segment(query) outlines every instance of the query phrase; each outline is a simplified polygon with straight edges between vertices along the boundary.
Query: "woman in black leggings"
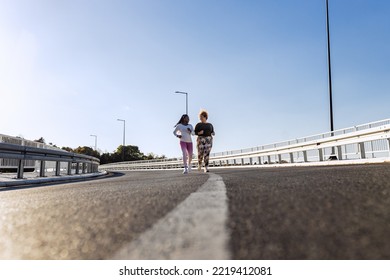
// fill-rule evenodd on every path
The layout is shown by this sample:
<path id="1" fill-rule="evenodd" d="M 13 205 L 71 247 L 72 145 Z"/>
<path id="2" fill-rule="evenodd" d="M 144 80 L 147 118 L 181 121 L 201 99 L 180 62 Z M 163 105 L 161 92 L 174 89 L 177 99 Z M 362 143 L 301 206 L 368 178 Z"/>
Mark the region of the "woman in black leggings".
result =
<path id="1" fill-rule="evenodd" d="M 202 161 L 204 161 L 204 172 L 209 172 L 208 168 L 209 164 L 209 157 L 213 142 L 213 137 L 215 134 L 214 129 L 212 124 L 207 122 L 208 118 L 208 114 L 206 110 L 202 110 L 199 114 L 200 122 L 195 127 L 195 135 L 198 135 L 197 141 L 198 159 L 198 169 L 200 172 L 202 165 Z"/>

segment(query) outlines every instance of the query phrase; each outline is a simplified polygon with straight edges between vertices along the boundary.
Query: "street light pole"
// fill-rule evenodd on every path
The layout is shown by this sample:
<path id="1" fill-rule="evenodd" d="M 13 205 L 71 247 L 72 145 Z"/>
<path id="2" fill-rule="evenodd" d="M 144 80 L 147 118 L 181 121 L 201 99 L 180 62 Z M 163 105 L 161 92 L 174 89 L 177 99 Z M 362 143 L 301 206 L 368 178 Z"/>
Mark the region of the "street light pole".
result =
<path id="1" fill-rule="evenodd" d="M 326 0 L 326 11 L 327 31 L 327 44 L 328 64 L 328 76 L 329 90 L 330 110 L 330 128 L 333 136 L 334 127 L 333 118 L 333 110 L 332 91 L 332 86 L 331 67 L 330 47 L 330 39 L 329 20 L 329 15 L 328 4 L 328 0 Z"/>
<path id="2" fill-rule="evenodd" d="M 186 113 L 188 116 L 188 93 L 186 92 L 178 91 L 174 92 L 180 94 L 185 94 L 186 96 Z"/>
<path id="3" fill-rule="evenodd" d="M 97 151 L 97 135 L 90 135 L 91 137 L 95 137 L 95 151 Z"/>
<path id="4" fill-rule="evenodd" d="M 122 161 L 126 160 L 125 159 L 125 120 L 121 119 L 117 119 L 117 121 L 122 121 L 124 125 L 123 132 L 123 140 L 122 155 Z"/>
<path id="5" fill-rule="evenodd" d="M 328 67 L 328 78 L 329 96 L 330 122 L 330 126 L 331 136 L 334 136 L 334 132 L 333 111 L 333 105 L 332 90 L 332 86 L 331 65 L 331 59 L 330 52 L 331 54 L 330 47 L 330 34 L 329 21 L 329 17 L 328 0 L 326 0 L 326 14 L 327 44 Z M 332 147 L 332 153 L 329 159 L 331 160 L 335 160 L 338 158 L 335 154 L 335 147 Z"/>

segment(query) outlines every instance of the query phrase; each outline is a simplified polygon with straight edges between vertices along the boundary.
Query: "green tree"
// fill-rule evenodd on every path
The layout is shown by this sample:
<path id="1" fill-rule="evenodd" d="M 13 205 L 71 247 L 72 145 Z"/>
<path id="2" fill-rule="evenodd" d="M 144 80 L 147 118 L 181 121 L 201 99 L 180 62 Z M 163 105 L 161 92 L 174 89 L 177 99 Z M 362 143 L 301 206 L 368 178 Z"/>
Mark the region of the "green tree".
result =
<path id="1" fill-rule="evenodd" d="M 119 161 L 122 160 L 123 150 L 124 150 L 125 157 L 124 155 L 124 161 L 130 161 L 141 160 L 143 159 L 145 155 L 140 151 L 138 146 L 128 145 L 124 147 L 122 146 L 124 145 L 120 145 L 115 152 L 116 155 L 119 156 Z"/>
<path id="2" fill-rule="evenodd" d="M 44 138 L 42 137 L 41 136 L 38 140 L 34 140 L 34 142 L 37 142 L 45 144 L 46 143 Z"/>
<path id="3" fill-rule="evenodd" d="M 51 142 L 48 144 L 53 147 L 58 148 L 56 144 L 54 144 Z"/>
<path id="4" fill-rule="evenodd" d="M 63 147 L 60 149 L 70 152 L 74 152 L 74 150 L 72 148 L 68 147 Z"/>
<path id="5" fill-rule="evenodd" d="M 159 156 L 154 154 L 155 153 L 148 153 L 146 156 L 145 154 L 143 159 L 146 160 L 161 159 L 166 159 L 166 156 L 164 155 Z"/>
<path id="6" fill-rule="evenodd" d="M 152 153 L 148 153 L 146 156 L 145 154 L 143 159 L 146 160 L 151 160 L 156 158 L 156 156 Z"/>
<path id="7" fill-rule="evenodd" d="M 92 156 L 98 158 L 100 158 L 100 153 L 91 148 L 87 146 L 82 146 L 84 147 L 79 146 L 78 148 L 74 149 L 74 152 L 77 153 Z"/>
<path id="8" fill-rule="evenodd" d="M 98 152 L 87 146 L 80 146 L 75 149 L 68 147 L 64 147 L 61 149 L 71 152 L 92 156 L 100 159 L 100 164 L 105 164 L 118 162 L 122 162 L 122 152 L 124 149 L 125 155 L 125 161 L 145 160 L 158 159 L 163 159 L 167 158 L 164 155 L 160 156 L 156 155 L 153 153 L 149 153 L 146 155 L 140 151 L 138 146 L 128 145 L 124 147 L 121 145 L 112 153 L 105 153 L 101 154 Z"/>
<path id="9" fill-rule="evenodd" d="M 100 164 L 106 164 L 115 162 L 113 161 L 113 157 L 112 155 L 114 154 L 107 153 L 103 153 L 100 158 Z"/>

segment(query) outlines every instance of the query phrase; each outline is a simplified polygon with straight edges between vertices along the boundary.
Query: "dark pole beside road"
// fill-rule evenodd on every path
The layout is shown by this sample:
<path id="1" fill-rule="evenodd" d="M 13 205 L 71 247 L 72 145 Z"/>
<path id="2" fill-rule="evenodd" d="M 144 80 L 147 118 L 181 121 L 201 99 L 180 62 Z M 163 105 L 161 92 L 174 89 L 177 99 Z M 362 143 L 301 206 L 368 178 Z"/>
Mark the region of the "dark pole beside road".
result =
<path id="1" fill-rule="evenodd" d="M 333 110 L 332 85 L 331 66 L 330 45 L 330 38 L 329 21 L 329 17 L 328 0 L 326 0 L 326 15 L 327 35 L 327 47 L 328 67 L 328 73 L 329 93 L 329 98 L 330 104 L 329 102 L 330 110 L 330 126 L 331 136 L 335 135 L 333 134 L 334 129 Z M 333 160 L 338 158 L 335 154 L 335 149 L 336 148 L 332 147 L 332 154 L 329 159 Z"/>
<path id="2" fill-rule="evenodd" d="M 329 86 L 330 114 L 330 127 L 331 131 L 334 131 L 333 114 L 333 110 L 332 91 L 332 85 L 331 70 L 331 66 L 330 47 L 330 40 L 329 21 L 329 15 L 328 4 L 328 0 L 326 0 L 326 10 L 327 30 L 327 42 L 328 62 L 328 78 Z"/>

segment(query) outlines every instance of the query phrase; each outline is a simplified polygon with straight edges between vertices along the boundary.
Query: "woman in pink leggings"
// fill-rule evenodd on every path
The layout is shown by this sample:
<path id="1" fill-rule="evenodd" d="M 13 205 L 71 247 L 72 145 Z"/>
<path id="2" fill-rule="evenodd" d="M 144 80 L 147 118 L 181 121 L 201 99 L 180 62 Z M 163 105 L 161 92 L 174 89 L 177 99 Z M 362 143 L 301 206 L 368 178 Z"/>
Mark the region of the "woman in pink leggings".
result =
<path id="1" fill-rule="evenodd" d="M 191 124 L 189 124 L 189 117 L 187 114 L 183 114 L 178 123 L 175 126 L 173 133 L 176 137 L 180 138 L 180 145 L 182 150 L 183 156 L 184 169 L 183 174 L 188 174 L 191 170 L 191 163 L 193 155 L 193 147 L 191 135 L 195 135 L 194 130 Z"/>

